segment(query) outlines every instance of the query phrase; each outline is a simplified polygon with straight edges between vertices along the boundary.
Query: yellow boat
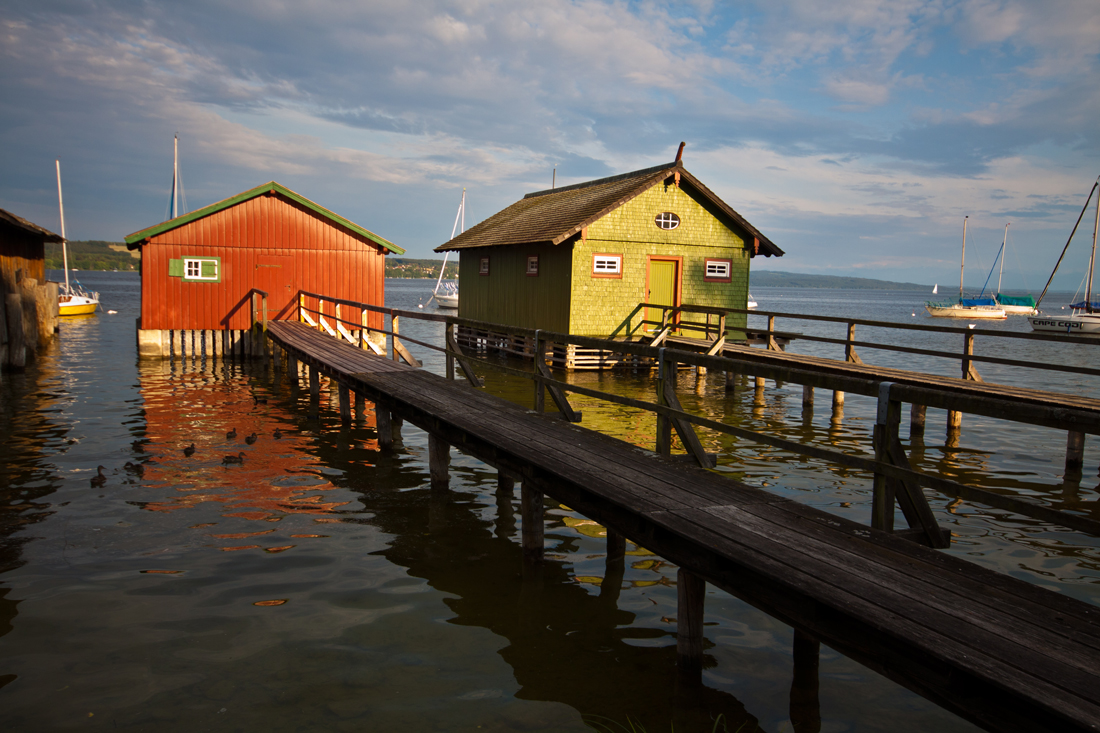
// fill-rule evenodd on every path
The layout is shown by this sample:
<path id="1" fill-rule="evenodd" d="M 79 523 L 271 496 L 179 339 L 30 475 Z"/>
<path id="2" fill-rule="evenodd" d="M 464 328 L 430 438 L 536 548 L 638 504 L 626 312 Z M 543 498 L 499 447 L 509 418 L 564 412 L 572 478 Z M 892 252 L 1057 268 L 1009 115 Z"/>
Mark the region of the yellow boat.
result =
<path id="1" fill-rule="evenodd" d="M 67 254 L 67 241 L 65 235 L 65 226 L 59 161 L 56 160 L 57 172 L 63 255 L 63 264 L 65 275 L 65 282 L 64 287 L 59 296 L 59 316 L 72 316 L 94 314 L 99 304 L 97 292 L 88 293 L 78 283 L 74 286 L 70 284 Z"/>

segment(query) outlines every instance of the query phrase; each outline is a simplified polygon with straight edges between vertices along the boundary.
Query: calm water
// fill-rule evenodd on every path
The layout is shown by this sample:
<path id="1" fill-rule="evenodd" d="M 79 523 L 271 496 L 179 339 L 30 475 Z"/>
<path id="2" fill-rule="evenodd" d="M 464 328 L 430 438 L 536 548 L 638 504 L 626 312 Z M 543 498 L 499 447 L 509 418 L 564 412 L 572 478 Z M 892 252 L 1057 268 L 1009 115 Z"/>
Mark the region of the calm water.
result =
<path id="1" fill-rule="evenodd" d="M 326 389 L 319 417 L 311 416 L 307 396 L 251 366 L 137 362 L 134 344 L 139 291 L 136 275 L 80 273 L 117 314 L 65 321 L 61 339 L 23 375 L 3 375 L 0 402 L 4 478 L 0 489 L 0 726 L 5 730 L 63 730 L 94 727 L 125 730 L 588 730 L 586 723 L 639 721 L 648 731 L 709 731 L 720 714 L 732 730 L 790 731 L 791 629 L 712 588 L 705 609 L 709 661 L 702 689 L 684 689 L 674 681 L 675 568 L 632 544 L 622 587 L 603 587 L 604 544 L 599 527 L 560 507 L 548 509 L 547 562 L 525 574 L 518 543 L 518 496 L 496 496 L 494 470 L 455 452 L 450 493 L 429 491 L 426 435 L 406 423 L 400 451 L 379 453 L 372 419 L 342 429 Z M 966 417 L 960 448 L 943 447 L 943 415 L 929 409 L 927 439 L 912 449 L 917 463 L 988 487 L 1032 496 L 1096 516 L 1098 452 L 1090 443 L 1083 481 L 1062 479 L 1065 434 Z M 1098 542 L 1027 519 L 936 499 L 937 516 L 955 535 L 951 552 L 1096 604 Z M 823 393 L 813 419 L 802 420 L 800 386 L 725 392 L 723 381 L 684 374 L 678 385 L 685 404 L 735 423 L 852 451 L 868 451 L 874 403 L 849 394 L 843 420 L 834 421 Z M 822 731 L 972 731 L 972 726 L 824 647 L 820 686 Z M 704 436 L 729 475 L 866 523 L 869 516 L 869 478 L 721 436 Z M 924 322 L 921 295 L 758 289 L 761 308 Z M 580 398 L 586 424 L 650 447 L 655 426 L 649 417 Z M 577 374 L 569 378 L 625 394 L 648 395 L 652 385 L 639 374 Z M 388 280 L 388 304 L 415 310 L 430 284 Z M 958 363 L 925 363 L 884 353 L 863 353 L 864 361 L 955 372 Z M 489 375 L 489 390 L 529 403 L 530 385 Z M 1096 383 L 1058 375 L 1053 388 L 1097 394 Z M 402 322 L 402 333 L 439 342 L 437 326 Z M 1055 361 L 1093 363 L 1087 347 L 1050 354 Z M 1034 377 L 979 367 L 986 379 L 1022 383 Z M 790 350 L 837 355 L 840 348 L 795 341 Z M 1013 358 L 1044 359 L 1049 347 L 1027 347 Z M 223 455 L 245 452 L 243 465 L 222 466 Z M 781 327 L 809 333 L 818 325 L 780 322 Z M 954 350 L 962 345 L 930 336 L 926 343 Z M 441 360 L 412 347 L 438 373 Z M 106 468 L 103 486 L 91 485 L 98 464 Z M 1027 328 L 1016 319 L 993 327 Z M 905 334 L 898 343 L 925 342 Z"/>

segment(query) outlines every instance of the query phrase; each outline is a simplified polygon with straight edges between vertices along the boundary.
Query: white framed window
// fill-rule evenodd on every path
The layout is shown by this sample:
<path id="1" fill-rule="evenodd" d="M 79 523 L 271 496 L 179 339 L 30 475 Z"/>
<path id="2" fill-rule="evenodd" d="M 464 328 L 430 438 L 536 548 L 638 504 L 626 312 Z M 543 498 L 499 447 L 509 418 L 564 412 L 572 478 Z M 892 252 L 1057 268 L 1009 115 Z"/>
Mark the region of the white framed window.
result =
<path id="1" fill-rule="evenodd" d="M 622 254 L 593 254 L 592 276 L 597 277 L 606 277 L 621 278 L 622 274 Z"/>
<path id="2" fill-rule="evenodd" d="M 655 223 L 658 228 L 665 230 L 671 230 L 675 229 L 680 225 L 681 221 L 679 216 L 672 212 L 662 212 L 655 217 Z"/>
<path id="3" fill-rule="evenodd" d="M 713 259 L 707 258 L 705 262 L 704 280 L 710 282 L 731 282 L 732 261 L 728 259 Z"/>

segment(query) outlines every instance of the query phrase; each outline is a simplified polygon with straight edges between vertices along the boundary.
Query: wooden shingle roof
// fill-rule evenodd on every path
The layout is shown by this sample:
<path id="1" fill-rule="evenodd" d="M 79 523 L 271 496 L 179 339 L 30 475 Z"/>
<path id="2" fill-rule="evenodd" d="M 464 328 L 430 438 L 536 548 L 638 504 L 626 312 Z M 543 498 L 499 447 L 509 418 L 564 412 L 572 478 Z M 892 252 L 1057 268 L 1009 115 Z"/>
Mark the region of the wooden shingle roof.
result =
<path id="1" fill-rule="evenodd" d="M 740 230 L 757 241 L 756 253 L 768 256 L 782 256 L 784 252 L 686 170 L 679 161 L 668 164 L 565 187 L 531 193 L 434 250 L 438 252 L 488 247 L 527 244 L 559 244 L 578 234 L 581 230 L 650 188 L 679 174 L 681 188 L 697 197 L 711 212 L 734 230 Z"/>
<path id="2" fill-rule="evenodd" d="M 25 230 L 37 235 L 41 236 L 44 242 L 51 242 L 58 243 L 62 241 L 62 237 L 44 228 L 7 211 L 0 208 L 0 220 L 18 228 Z"/>

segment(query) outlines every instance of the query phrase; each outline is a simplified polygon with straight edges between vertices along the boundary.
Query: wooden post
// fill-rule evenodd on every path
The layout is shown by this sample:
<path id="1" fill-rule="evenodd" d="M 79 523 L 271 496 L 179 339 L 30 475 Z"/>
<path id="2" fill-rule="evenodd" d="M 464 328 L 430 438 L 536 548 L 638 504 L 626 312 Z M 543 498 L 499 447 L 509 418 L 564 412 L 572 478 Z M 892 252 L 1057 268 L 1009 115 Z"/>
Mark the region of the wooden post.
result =
<path id="1" fill-rule="evenodd" d="M 319 402 L 320 382 L 320 374 L 318 368 L 312 365 L 308 365 L 310 397 L 312 403 Z"/>
<path id="2" fill-rule="evenodd" d="M 911 404 L 910 440 L 923 436 L 925 431 L 926 411 L 926 405 Z"/>
<path id="3" fill-rule="evenodd" d="M 23 371 L 26 364 L 26 350 L 23 323 L 23 305 L 21 293 L 8 293 L 5 298 L 8 339 L 8 368 L 13 371 Z"/>
<path id="4" fill-rule="evenodd" d="M 755 377 L 755 387 L 758 389 L 763 389 L 765 386 L 765 378 L 757 376 L 759 377 Z"/>
<path id="5" fill-rule="evenodd" d="M 510 497 L 514 493 L 515 481 L 513 477 L 498 469 L 497 480 L 497 493 L 506 495 Z"/>
<path id="6" fill-rule="evenodd" d="M 607 552 L 605 560 L 605 574 L 600 586 L 599 600 L 608 606 L 616 606 L 621 592 L 625 570 L 625 537 L 610 528 L 606 528 L 607 544 Z"/>
<path id="7" fill-rule="evenodd" d="M 900 420 L 900 402 L 889 399 L 890 383 L 882 383 L 880 387 L 880 394 L 877 418 L 873 434 L 873 443 L 875 459 L 882 462 L 889 462 L 889 448 L 892 439 L 896 437 Z M 894 522 L 895 492 L 892 484 L 885 475 L 875 472 L 873 479 L 872 516 L 872 527 L 889 532 L 893 532 Z"/>
<path id="8" fill-rule="evenodd" d="M 28 364 L 37 358 L 38 340 L 38 327 L 39 317 L 35 292 L 36 279 L 24 277 L 20 283 L 22 301 L 23 327 L 23 335 L 25 351 L 25 360 Z"/>
<path id="9" fill-rule="evenodd" d="M 845 348 L 845 362 L 853 362 L 854 348 L 853 344 L 855 333 L 855 323 L 848 323 L 847 328 L 847 334 Z"/>
<path id="10" fill-rule="evenodd" d="M 538 489 L 533 481 L 525 480 L 521 486 L 522 544 L 524 559 L 530 561 L 542 561 L 544 548 L 544 516 L 543 493 Z"/>
<path id="11" fill-rule="evenodd" d="M 814 387 L 807 385 L 803 385 L 802 406 L 803 413 L 813 413 L 814 405 Z"/>
<path id="12" fill-rule="evenodd" d="M 959 411 L 949 410 L 947 414 L 947 431 L 949 436 L 953 436 L 956 440 L 961 429 L 962 419 L 962 412 Z"/>
<path id="13" fill-rule="evenodd" d="M 677 616 L 677 653 L 678 665 L 682 671 L 693 675 L 701 672 L 703 657 L 703 620 L 705 589 L 705 581 L 700 577 L 680 567 L 677 574 L 678 609 Z"/>
<path id="14" fill-rule="evenodd" d="M 359 349 L 369 349 L 366 342 L 368 337 L 368 312 L 364 308 L 361 312 L 361 328 L 359 334 Z"/>
<path id="15" fill-rule="evenodd" d="M 658 413 L 656 420 L 656 444 L 655 449 L 658 454 L 664 456 L 671 456 L 672 423 L 668 417 Z M 665 392 L 671 384 L 669 369 L 675 369 L 677 364 L 673 361 L 670 365 L 665 356 L 665 348 L 659 349 L 658 364 L 657 404 L 667 404 L 665 397 Z"/>
<path id="16" fill-rule="evenodd" d="M 607 558 L 608 561 L 616 560 L 622 560 L 625 556 L 626 538 L 621 534 L 610 528 L 606 528 Z"/>
<path id="17" fill-rule="evenodd" d="M 339 410 L 342 422 L 345 426 L 351 424 L 351 416 L 350 391 L 348 387 L 342 384 L 338 384 L 338 390 Z"/>
<path id="18" fill-rule="evenodd" d="M 45 283 L 34 287 L 33 291 L 36 304 L 36 309 L 38 316 L 36 325 L 37 329 L 36 337 L 38 346 L 43 347 L 47 346 L 52 338 L 54 331 L 51 316 L 51 304 L 49 300 L 49 291 Z M 55 298 L 53 306 L 58 304 Z"/>
<path id="19" fill-rule="evenodd" d="M 1067 474 L 1080 472 L 1083 466 L 1085 439 L 1085 433 L 1077 431 L 1069 431 L 1067 435 L 1067 446 L 1065 467 Z"/>
<path id="20" fill-rule="evenodd" d="M 391 339 L 391 354 L 392 360 L 397 361 L 398 359 L 397 348 L 398 340 L 397 336 L 398 328 L 398 321 L 397 317 L 391 313 L 390 323 Z"/>
<path id="21" fill-rule="evenodd" d="M 795 733 L 818 733 L 821 729 L 821 719 L 819 693 L 819 663 L 820 645 L 818 640 L 795 628 L 792 648 L 793 666 L 793 676 L 790 693 L 789 717 Z"/>
<path id="22" fill-rule="evenodd" d="M 455 380 L 455 357 L 450 353 L 446 353 L 446 378 L 450 380 Z M 445 329 L 446 341 L 449 351 L 451 343 L 455 343 L 454 332 L 454 323 L 448 322 Z"/>
<path id="23" fill-rule="evenodd" d="M 356 417 L 360 422 L 365 421 L 366 405 L 366 401 L 362 394 L 356 392 L 354 398 L 354 406 Z"/>
<path id="24" fill-rule="evenodd" d="M 544 358 L 545 344 L 541 337 L 541 330 L 536 330 L 534 338 L 533 361 L 533 366 L 535 378 L 534 383 L 534 410 L 539 413 L 545 412 L 545 385 L 538 379 L 541 375 L 541 371 L 539 367 L 540 362 L 545 363 Z"/>
<path id="25" fill-rule="evenodd" d="M 375 407 L 376 419 L 376 429 L 380 446 L 384 451 L 392 448 L 394 441 L 394 434 L 392 422 L 392 412 L 388 409 L 376 403 Z"/>
<path id="26" fill-rule="evenodd" d="M 845 393 L 842 391 L 834 390 L 832 400 L 832 406 L 835 411 L 838 407 L 842 409 L 845 401 Z"/>
<path id="27" fill-rule="evenodd" d="M 429 469 L 432 488 L 446 488 L 449 483 L 450 446 L 445 440 L 434 433 L 429 433 Z"/>
<path id="28" fill-rule="evenodd" d="M 728 371 L 725 374 L 725 390 L 728 392 L 735 392 L 739 375 L 736 372 Z"/>

